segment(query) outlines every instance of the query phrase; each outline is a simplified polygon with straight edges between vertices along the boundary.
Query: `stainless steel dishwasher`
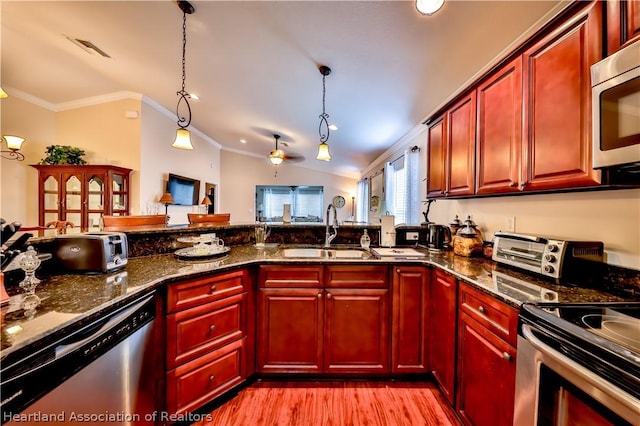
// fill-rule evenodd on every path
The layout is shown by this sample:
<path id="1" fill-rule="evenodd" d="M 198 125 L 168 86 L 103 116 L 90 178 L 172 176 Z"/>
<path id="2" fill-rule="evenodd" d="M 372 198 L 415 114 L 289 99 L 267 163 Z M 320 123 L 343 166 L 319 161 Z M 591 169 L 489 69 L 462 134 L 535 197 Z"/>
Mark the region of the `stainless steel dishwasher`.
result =
<path id="1" fill-rule="evenodd" d="M 0 406 L 3 424 L 66 424 L 79 423 L 119 425 L 154 424 L 156 390 L 157 384 L 153 374 L 145 370 L 153 367 L 153 362 L 146 363 L 148 359 L 156 359 L 152 336 L 156 317 L 155 292 L 124 306 L 20 359 L 3 360 L 0 373 L 2 402 Z"/>

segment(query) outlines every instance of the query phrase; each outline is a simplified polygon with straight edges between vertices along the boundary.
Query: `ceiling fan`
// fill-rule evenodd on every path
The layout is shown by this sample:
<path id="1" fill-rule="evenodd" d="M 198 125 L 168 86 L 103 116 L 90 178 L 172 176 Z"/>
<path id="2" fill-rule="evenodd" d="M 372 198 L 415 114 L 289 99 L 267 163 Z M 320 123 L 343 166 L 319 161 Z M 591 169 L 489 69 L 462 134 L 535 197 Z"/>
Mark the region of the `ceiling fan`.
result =
<path id="1" fill-rule="evenodd" d="M 304 157 L 300 155 L 291 153 L 286 153 L 278 147 L 278 143 L 281 136 L 278 134 L 274 134 L 273 136 L 275 140 L 275 149 L 270 152 L 268 156 L 270 162 L 276 166 L 280 164 L 284 161 L 293 162 L 300 162 L 304 160 Z M 281 144 L 286 147 L 288 147 L 287 143 L 283 142 Z"/>

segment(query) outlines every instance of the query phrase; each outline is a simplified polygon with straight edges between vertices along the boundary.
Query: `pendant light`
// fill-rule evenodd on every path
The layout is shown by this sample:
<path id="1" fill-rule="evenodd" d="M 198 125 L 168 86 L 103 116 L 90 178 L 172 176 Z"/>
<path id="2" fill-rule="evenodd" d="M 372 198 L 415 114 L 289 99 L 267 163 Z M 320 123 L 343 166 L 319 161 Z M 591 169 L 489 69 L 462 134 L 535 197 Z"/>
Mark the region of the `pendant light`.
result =
<path id="1" fill-rule="evenodd" d="M 444 0 L 416 0 L 416 7 L 418 11 L 422 14 L 427 15 L 431 15 L 438 11 L 444 4 Z"/>
<path id="2" fill-rule="evenodd" d="M 326 76 L 331 73 L 331 69 L 326 65 L 319 66 L 319 70 L 323 77 L 322 113 L 319 117 L 320 117 L 319 131 L 320 141 L 318 148 L 318 153 L 316 157 L 317 160 L 326 161 L 330 161 L 331 157 L 328 144 L 326 142 L 328 141 L 330 132 L 328 121 L 329 115 L 325 111 L 325 97 L 326 93 L 325 80 Z"/>
<path id="3" fill-rule="evenodd" d="M 273 165 L 278 165 L 282 163 L 284 159 L 284 153 L 282 150 L 278 149 L 278 141 L 281 136 L 277 134 L 274 134 L 275 142 L 275 150 L 272 150 L 269 155 L 269 159 Z"/>
<path id="4" fill-rule="evenodd" d="M 191 109 L 187 99 L 191 97 L 185 90 L 185 78 L 186 34 L 186 14 L 194 14 L 195 8 L 187 1 L 180 0 L 177 4 L 183 12 L 183 19 L 182 60 L 182 81 L 181 90 L 176 93 L 179 97 L 176 108 L 176 114 L 178 118 L 177 124 L 179 128 L 177 129 L 175 141 L 173 142 L 172 147 L 180 149 L 190 150 L 195 149 L 191 143 L 190 133 L 187 129 L 191 121 Z M 181 103 L 185 103 L 183 107 L 186 111 L 186 117 L 180 115 Z"/>

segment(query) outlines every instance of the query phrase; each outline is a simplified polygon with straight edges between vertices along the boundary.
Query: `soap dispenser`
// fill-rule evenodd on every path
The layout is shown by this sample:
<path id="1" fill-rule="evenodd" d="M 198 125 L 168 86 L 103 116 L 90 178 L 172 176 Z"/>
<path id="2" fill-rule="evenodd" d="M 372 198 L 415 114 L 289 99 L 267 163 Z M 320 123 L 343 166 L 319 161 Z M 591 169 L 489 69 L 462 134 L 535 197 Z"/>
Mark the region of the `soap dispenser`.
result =
<path id="1" fill-rule="evenodd" d="M 364 228 L 364 232 L 360 239 L 360 244 L 363 249 L 368 249 L 370 245 L 370 237 L 368 234 L 368 230 Z"/>

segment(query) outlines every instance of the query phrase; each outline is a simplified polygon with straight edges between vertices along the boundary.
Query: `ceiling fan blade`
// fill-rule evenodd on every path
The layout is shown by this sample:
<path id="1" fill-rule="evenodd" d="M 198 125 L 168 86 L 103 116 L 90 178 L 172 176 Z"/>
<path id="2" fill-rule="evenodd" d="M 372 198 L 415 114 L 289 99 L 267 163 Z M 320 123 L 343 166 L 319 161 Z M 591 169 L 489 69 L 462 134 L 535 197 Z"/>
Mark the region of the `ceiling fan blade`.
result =
<path id="1" fill-rule="evenodd" d="M 284 161 L 295 163 L 301 162 L 305 160 L 305 157 L 301 155 L 290 153 L 292 154 L 285 153 Z"/>

